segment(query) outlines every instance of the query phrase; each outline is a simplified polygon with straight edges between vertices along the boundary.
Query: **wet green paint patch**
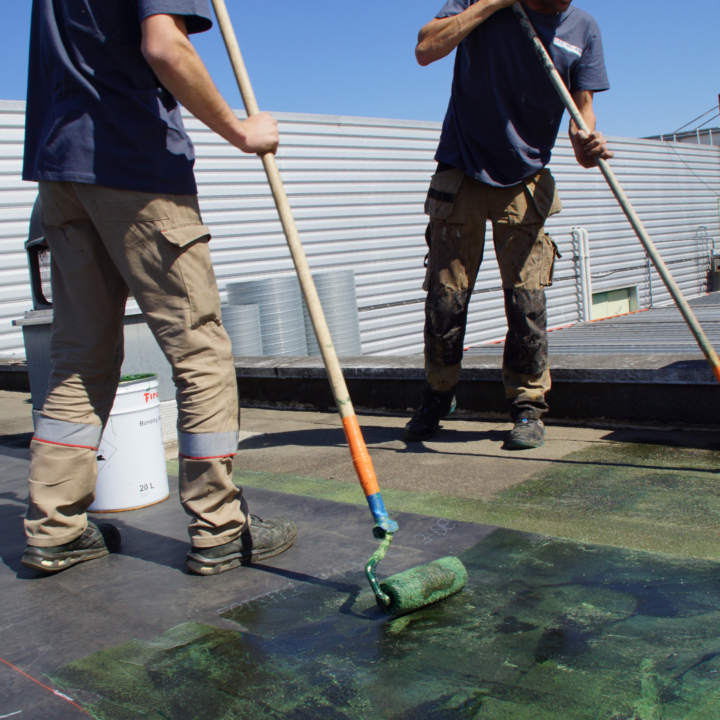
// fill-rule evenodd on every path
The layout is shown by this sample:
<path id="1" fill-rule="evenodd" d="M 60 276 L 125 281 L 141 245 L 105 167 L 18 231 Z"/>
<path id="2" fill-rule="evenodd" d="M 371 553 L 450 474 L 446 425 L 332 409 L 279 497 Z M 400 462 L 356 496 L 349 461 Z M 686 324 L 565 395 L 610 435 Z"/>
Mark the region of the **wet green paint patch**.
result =
<path id="1" fill-rule="evenodd" d="M 529 532 L 625 548 L 665 553 L 678 556 L 720 560 L 720 455 L 713 451 L 651 445 L 603 443 L 556 460 L 549 469 L 488 501 L 452 497 L 440 493 L 420 493 L 383 489 L 385 504 L 392 511 L 404 511 L 461 521 L 489 524 Z M 278 474 L 235 472 L 238 484 L 338 501 L 365 505 L 365 498 L 355 484 Z"/>
<path id="2" fill-rule="evenodd" d="M 566 536 L 576 539 L 697 558 L 720 560 L 720 456 L 714 451 L 647 445 L 600 445 L 567 456 L 550 469 L 536 476 L 529 481 L 504 492 L 491 505 L 521 513 L 522 529 Z M 562 529 L 556 533 L 550 529 L 555 522 Z"/>
<path id="3" fill-rule="evenodd" d="M 256 718 L 401 720 L 715 720 L 720 702 L 720 614 L 716 605 L 720 588 L 720 565 L 529 536 L 500 529 L 461 556 L 471 578 L 463 594 L 390 622 L 378 612 L 360 572 L 297 584 L 228 610 L 225 617 L 238 623 L 238 631 L 193 624 L 182 625 L 149 642 L 130 642 L 58 669 L 52 678 L 102 720 L 252 720 Z"/>

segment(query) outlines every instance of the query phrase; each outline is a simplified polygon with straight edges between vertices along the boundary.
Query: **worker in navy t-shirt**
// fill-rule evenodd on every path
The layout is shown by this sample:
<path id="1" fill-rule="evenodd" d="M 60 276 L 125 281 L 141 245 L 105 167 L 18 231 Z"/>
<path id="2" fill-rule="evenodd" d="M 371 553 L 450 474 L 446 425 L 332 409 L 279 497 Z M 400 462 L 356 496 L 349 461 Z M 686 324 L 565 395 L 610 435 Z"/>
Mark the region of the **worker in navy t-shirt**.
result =
<path id="1" fill-rule="evenodd" d="M 533 448 L 544 444 L 542 416 L 549 409 L 544 396 L 550 388 L 545 287 L 552 285 L 554 259 L 559 256 L 555 242 L 543 231 L 546 218 L 562 209 L 548 165 L 565 108 L 510 7 L 514 0 L 448 0 L 436 18 L 421 29 L 415 57 L 423 67 L 450 54 L 456 48 L 452 93 L 435 159 L 439 162 L 424 206 L 430 220 L 426 234 L 429 250 L 426 279 L 425 365 L 427 381 L 423 389 L 421 407 L 405 428 L 406 441 L 423 441 L 435 435 L 441 419 L 455 408 L 455 386 L 460 378 L 468 305 L 483 256 L 486 221 L 492 221 L 494 243 L 502 281 L 508 326 L 503 359 L 503 380 L 514 426 L 505 445 L 509 449 Z M 596 167 L 595 157 L 612 158 L 602 134 L 594 130 L 593 93 L 608 89 L 600 31 L 594 19 L 567 0 L 527 0 L 522 4 L 592 132 L 587 136 L 570 122 L 570 137 L 577 161 L 584 168 Z"/>
<path id="2" fill-rule="evenodd" d="M 114 401 L 123 359 L 123 316 L 130 291 L 172 368 L 178 396 L 179 497 L 190 520 L 191 548 L 185 563 L 192 572 L 209 576 L 280 553 L 295 541 L 295 524 L 282 517 L 266 520 L 251 518 L 241 490 L 233 482 L 233 460 L 238 444 L 238 403 L 236 378 L 229 337 L 222 325 L 219 294 L 208 247 L 210 235 L 200 216 L 193 167 L 195 150 L 182 122 L 179 104 L 245 154 L 277 151 L 278 125 L 267 112 L 242 121 L 235 116 L 214 85 L 187 35 L 213 27 L 208 0 L 33 0 L 23 179 L 39 182 L 43 231 L 51 253 L 53 317 L 49 390 L 32 439 L 24 566 L 51 573 L 115 552 L 121 541 L 114 525 L 89 523 L 86 512 L 93 500 L 97 473 L 97 450 Z"/>

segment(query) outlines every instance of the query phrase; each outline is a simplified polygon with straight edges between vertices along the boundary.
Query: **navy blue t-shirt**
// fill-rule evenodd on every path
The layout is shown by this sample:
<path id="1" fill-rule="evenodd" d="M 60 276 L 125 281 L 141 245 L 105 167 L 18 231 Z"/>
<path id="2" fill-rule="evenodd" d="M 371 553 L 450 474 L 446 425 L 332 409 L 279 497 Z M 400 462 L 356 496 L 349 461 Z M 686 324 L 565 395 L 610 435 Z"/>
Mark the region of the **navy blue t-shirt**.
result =
<path id="1" fill-rule="evenodd" d="M 207 0 L 34 0 L 32 9 L 23 180 L 73 181 L 130 190 L 167 194 L 193 194 L 197 192 L 193 171 L 194 148 L 184 128 L 178 104 L 172 95 L 162 86 L 141 52 L 141 22 L 152 14 L 184 15 L 188 33 L 207 31 L 213 26 Z"/>
<path id="2" fill-rule="evenodd" d="M 470 176 L 494 186 L 511 186 L 536 173 L 549 163 L 564 111 L 564 105 L 536 55 L 532 44 L 509 7 L 496 12 L 468 35 L 457 47 L 451 97 L 435 159 L 463 170 Z M 605 67 L 600 30 L 595 20 L 585 12 L 573 7 L 561 14 L 545 14 L 525 8 L 538 34 L 549 52 L 563 80 L 571 92 L 608 90 L 609 85 Z M 449 0 L 437 16 L 441 18 L 458 15 L 477 0 Z"/>

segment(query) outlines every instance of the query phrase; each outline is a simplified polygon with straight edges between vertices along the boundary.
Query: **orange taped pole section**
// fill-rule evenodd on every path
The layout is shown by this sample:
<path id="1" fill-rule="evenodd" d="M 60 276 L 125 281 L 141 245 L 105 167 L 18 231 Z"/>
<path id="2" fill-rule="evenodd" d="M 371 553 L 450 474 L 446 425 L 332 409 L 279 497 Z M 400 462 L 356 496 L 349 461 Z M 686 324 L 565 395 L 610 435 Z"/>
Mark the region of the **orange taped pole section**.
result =
<path id="1" fill-rule="evenodd" d="M 353 413 L 342 418 L 345 433 L 351 453 L 355 469 L 377 527 L 373 529 L 374 536 L 381 539 L 387 536 L 391 539 L 392 534 L 398 530 L 398 526 L 396 522 L 390 519 L 384 504 L 373 465 L 363 438 L 356 415 Z M 378 597 L 378 587 L 372 571 L 368 576 L 375 592 Z M 375 564 L 382 558 L 378 557 Z"/>
<path id="2" fill-rule="evenodd" d="M 353 415 L 342 418 L 344 432 L 350 448 L 354 466 L 364 492 L 367 498 L 380 492 L 379 486 L 373 464 L 368 452 L 356 415 Z"/>
<path id="3" fill-rule="evenodd" d="M 84 708 L 76 703 L 68 696 L 40 682 L 4 659 L 0 658 L 0 662 L 6 665 L 28 679 L 54 695 L 69 703 L 85 714 L 91 716 L 91 714 Z"/>

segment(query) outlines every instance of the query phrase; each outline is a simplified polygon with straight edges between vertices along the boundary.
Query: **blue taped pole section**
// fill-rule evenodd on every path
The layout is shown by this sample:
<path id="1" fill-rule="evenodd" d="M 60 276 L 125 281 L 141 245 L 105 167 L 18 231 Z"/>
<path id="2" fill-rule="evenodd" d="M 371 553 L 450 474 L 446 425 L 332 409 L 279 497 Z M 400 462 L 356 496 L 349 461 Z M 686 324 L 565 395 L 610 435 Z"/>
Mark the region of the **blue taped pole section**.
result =
<path id="1" fill-rule="evenodd" d="M 387 511 L 380 493 L 376 493 L 367 497 L 367 501 L 372 514 L 377 526 L 389 533 L 394 533 L 399 529 L 397 523 L 389 518 Z"/>

